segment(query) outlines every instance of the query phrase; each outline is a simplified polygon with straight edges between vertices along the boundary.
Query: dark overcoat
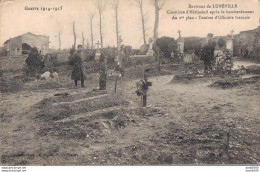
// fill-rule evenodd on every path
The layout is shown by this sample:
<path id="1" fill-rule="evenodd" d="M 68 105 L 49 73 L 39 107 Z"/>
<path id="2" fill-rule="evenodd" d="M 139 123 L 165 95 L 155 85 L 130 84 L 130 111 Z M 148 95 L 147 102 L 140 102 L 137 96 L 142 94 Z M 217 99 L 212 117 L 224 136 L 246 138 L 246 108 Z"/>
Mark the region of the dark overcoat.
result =
<path id="1" fill-rule="evenodd" d="M 202 49 L 201 56 L 201 60 L 210 62 L 210 60 L 211 62 L 214 58 L 215 44 L 213 43 L 209 43 L 205 45 Z"/>
<path id="2" fill-rule="evenodd" d="M 72 73 L 71 75 L 71 79 L 74 80 L 85 80 L 86 78 L 85 70 L 83 65 L 83 61 L 80 56 L 81 55 L 77 53 L 75 54 L 74 54 L 70 62 L 70 63 L 73 67 Z"/>

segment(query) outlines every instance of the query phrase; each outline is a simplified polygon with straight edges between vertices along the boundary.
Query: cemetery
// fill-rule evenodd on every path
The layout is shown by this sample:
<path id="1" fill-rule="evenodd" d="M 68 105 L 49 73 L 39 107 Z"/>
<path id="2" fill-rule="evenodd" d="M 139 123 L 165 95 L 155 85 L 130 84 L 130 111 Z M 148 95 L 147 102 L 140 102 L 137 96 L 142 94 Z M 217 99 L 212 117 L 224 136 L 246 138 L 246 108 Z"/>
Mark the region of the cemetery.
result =
<path id="1" fill-rule="evenodd" d="M 91 65 L 92 69 L 86 68 L 88 74 L 85 83 L 86 88 L 76 88 L 70 80 L 69 73 L 72 69 L 70 65 L 57 65 L 54 70 L 58 75 L 58 79 L 50 76 L 43 79 L 25 81 L 19 76 L 12 82 L 13 90 L 2 90 L 1 97 L 2 110 L 1 119 L 2 128 L 1 132 L 3 149 L 1 149 L 1 163 L 16 165 L 68 165 L 148 165 L 177 164 L 194 164 L 251 163 L 256 163 L 260 161 L 257 152 L 257 146 L 259 134 L 257 115 L 259 111 L 257 104 L 259 92 L 259 69 L 256 65 L 232 70 L 232 74 L 218 75 L 211 76 L 203 74 L 203 64 L 191 59 L 198 56 L 184 52 L 184 41 L 180 38 L 177 43 L 178 51 L 174 57 L 181 58 L 178 62 L 160 64 L 160 72 L 158 68 L 158 60 L 155 54 L 146 55 L 154 57 L 154 60 L 134 63 L 129 66 L 124 65 L 123 60 L 118 58 L 118 62 L 125 66 L 123 78 L 119 70 L 114 71 L 113 66 L 107 63 L 108 71 L 105 90 L 99 89 L 99 76 L 98 69 L 93 69 L 98 66 L 101 55 L 98 49 Z M 13 137 L 9 137 L 4 131 L 13 130 Z M 15 148 L 10 153 L 7 146 L 11 144 Z M 140 58 L 144 55 L 136 55 L 132 58 Z M 10 77 L 5 71 L 3 78 Z M 219 62 L 224 54 L 219 53 Z M 228 48 L 232 48 L 232 44 L 227 44 Z M 53 66 L 48 64 L 48 70 Z M 249 105 L 244 102 L 248 102 L 254 103 Z M 222 89 L 226 90 L 223 96 Z M 50 63 L 50 59 L 45 59 Z M 18 138 L 19 142 L 14 141 Z"/>
<path id="2" fill-rule="evenodd" d="M 260 164 L 260 131 L 259 127 L 260 77 L 259 53 L 260 49 L 260 26 L 255 29 L 234 34 L 234 30 L 228 31 L 223 35 L 217 37 L 209 31 L 204 37 L 185 37 L 183 31 L 179 28 L 177 38 L 166 36 L 158 36 L 158 30 L 154 32 L 154 36 L 146 40 L 144 32 L 144 43 L 137 48 L 128 45 L 124 37 L 116 33 L 116 46 L 104 46 L 102 35 L 90 44 L 76 44 L 75 22 L 73 22 L 73 29 L 74 44 L 68 49 L 49 49 L 49 37 L 29 33 L 9 39 L 5 44 L 6 51 L 0 56 L 0 107 L 1 127 L 0 134 L 1 138 L 0 165 L 25 166 L 54 166 L 117 165 L 197 165 Z M 21 46 L 26 42 L 28 47 Z"/>

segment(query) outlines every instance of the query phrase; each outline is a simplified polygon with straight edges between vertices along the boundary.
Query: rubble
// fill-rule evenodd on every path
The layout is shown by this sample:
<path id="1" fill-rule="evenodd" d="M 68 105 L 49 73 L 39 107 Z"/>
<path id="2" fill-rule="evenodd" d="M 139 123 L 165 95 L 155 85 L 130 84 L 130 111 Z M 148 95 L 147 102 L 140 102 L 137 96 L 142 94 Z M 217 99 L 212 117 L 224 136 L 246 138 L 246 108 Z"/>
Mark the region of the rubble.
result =
<path id="1" fill-rule="evenodd" d="M 48 80 L 46 79 L 50 78 L 51 73 L 48 71 L 44 72 L 44 73 L 40 75 L 40 79 L 43 80 Z"/>

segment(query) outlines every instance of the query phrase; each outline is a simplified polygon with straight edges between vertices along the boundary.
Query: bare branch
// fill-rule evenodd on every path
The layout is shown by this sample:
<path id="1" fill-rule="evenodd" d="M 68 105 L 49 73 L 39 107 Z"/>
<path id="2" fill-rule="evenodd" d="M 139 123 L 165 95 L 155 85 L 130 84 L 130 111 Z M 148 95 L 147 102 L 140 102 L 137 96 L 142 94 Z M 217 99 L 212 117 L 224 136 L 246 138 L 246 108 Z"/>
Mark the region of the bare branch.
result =
<path id="1" fill-rule="evenodd" d="M 90 20 L 91 18 L 92 20 L 95 15 L 95 13 L 89 13 Z"/>
<path id="2" fill-rule="evenodd" d="M 96 0 L 94 4 L 97 8 L 100 15 L 102 15 L 102 14 L 104 11 L 106 7 L 107 3 L 107 1 L 105 0 Z"/>
<path id="3" fill-rule="evenodd" d="M 142 8 L 143 4 L 143 0 L 135 0 L 134 2 L 135 6 L 139 7 L 137 8 Z"/>
<path id="4" fill-rule="evenodd" d="M 76 38 L 75 25 L 75 21 L 73 21 L 73 31 L 74 39 L 74 43 L 73 48 L 76 49 Z"/>
<path id="5" fill-rule="evenodd" d="M 152 0 L 155 11 L 155 16 L 154 31 L 154 40 L 157 40 L 158 39 L 158 35 L 159 21 L 159 13 L 162 8 L 166 5 L 167 0 L 153 0 L 153 2 Z"/>
<path id="6" fill-rule="evenodd" d="M 146 30 L 146 25 L 148 18 L 147 12 L 144 13 L 143 4 L 143 0 L 135 0 L 135 3 L 137 7 L 138 7 L 140 11 L 141 21 L 142 26 L 143 40 L 144 44 L 146 44 L 146 32 L 147 28 Z"/>
<path id="7" fill-rule="evenodd" d="M 101 44 L 101 48 L 103 48 L 103 40 L 102 25 L 102 14 L 104 11 L 106 7 L 107 3 L 107 1 L 105 0 L 96 0 L 95 2 L 95 6 L 97 7 L 99 14 L 99 28 L 100 38 Z"/>
<path id="8" fill-rule="evenodd" d="M 91 37 L 91 49 L 95 48 L 94 47 L 94 43 L 93 30 L 93 20 L 95 13 L 89 13 L 90 23 Z"/>
<path id="9" fill-rule="evenodd" d="M 167 1 L 168 0 L 159 0 L 158 4 L 159 8 L 160 9 L 161 9 L 166 5 Z"/>
<path id="10" fill-rule="evenodd" d="M 116 28 L 115 26 L 116 30 L 115 29 L 116 33 L 117 47 L 117 53 L 119 57 L 120 44 L 119 35 L 119 26 L 118 15 L 119 1 L 120 0 L 113 0 L 111 4 L 112 7 L 115 13 L 115 22 Z"/>
<path id="11" fill-rule="evenodd" d="M 111 3 L 112 8 L 115 10 L 117 10 L 119 6 L 119 0 L 113 0 Z"/>

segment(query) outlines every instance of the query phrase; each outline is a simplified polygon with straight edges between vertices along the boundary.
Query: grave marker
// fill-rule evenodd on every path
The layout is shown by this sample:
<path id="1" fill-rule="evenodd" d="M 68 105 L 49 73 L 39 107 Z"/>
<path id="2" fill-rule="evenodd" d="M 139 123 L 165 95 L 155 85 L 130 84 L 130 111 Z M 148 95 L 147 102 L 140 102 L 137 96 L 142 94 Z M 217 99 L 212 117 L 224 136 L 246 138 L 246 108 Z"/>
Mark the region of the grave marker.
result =
<path id="1" fill-rule="evenodd" d="M 178 36 L 177 43 L 178 49 L 178 53 L 183 54 L 184 50 L 184 40 L 181 36 L 181 32 L 182 31 L 178 30 L 179 38 Z"/>
<path id="2" fill-rule="evenodd" d="M 230 33 L 227 37 L 226 45 L 226 49 L 229 50 L 232 55 L 233 55 L 233 32 L 234 32 L 232 29 L 231 34 Z"/>
<path id="3" fill-rule="evenodd" d="M 100 60 L 100 57 L 101 53 L 99 47 L 101 44 L 99 41 L 95 44 L 97 45 L 97 50 L 95 54 L 95 60 L 98 61 Z"/>
<path id="4" fill-rule="evenodd" d="M 140 81 L 136 82 L 137 89 L 136 91 L 137 95 L 141 97 L 141 103 L 142 105 L 140 106 L 145 107 L 146 107 L 147 103 L 147 93 L 150 86 L 152 86 L 152 82 L 150 82 L 148 81 L 148 77 L 147 73 L 149 70 L 150 69 L 146 69 L 144 72 L 143 80 L 142 78 Z"/>
<path id="5" fill-rule="evenodd" d="M 153 44 L 154 42 L 152 38 L 150 38 L 149 41 L 149 48 L 146 54 L 148 56 L 153 56 L 154 54 L 153 48 Z"/>

